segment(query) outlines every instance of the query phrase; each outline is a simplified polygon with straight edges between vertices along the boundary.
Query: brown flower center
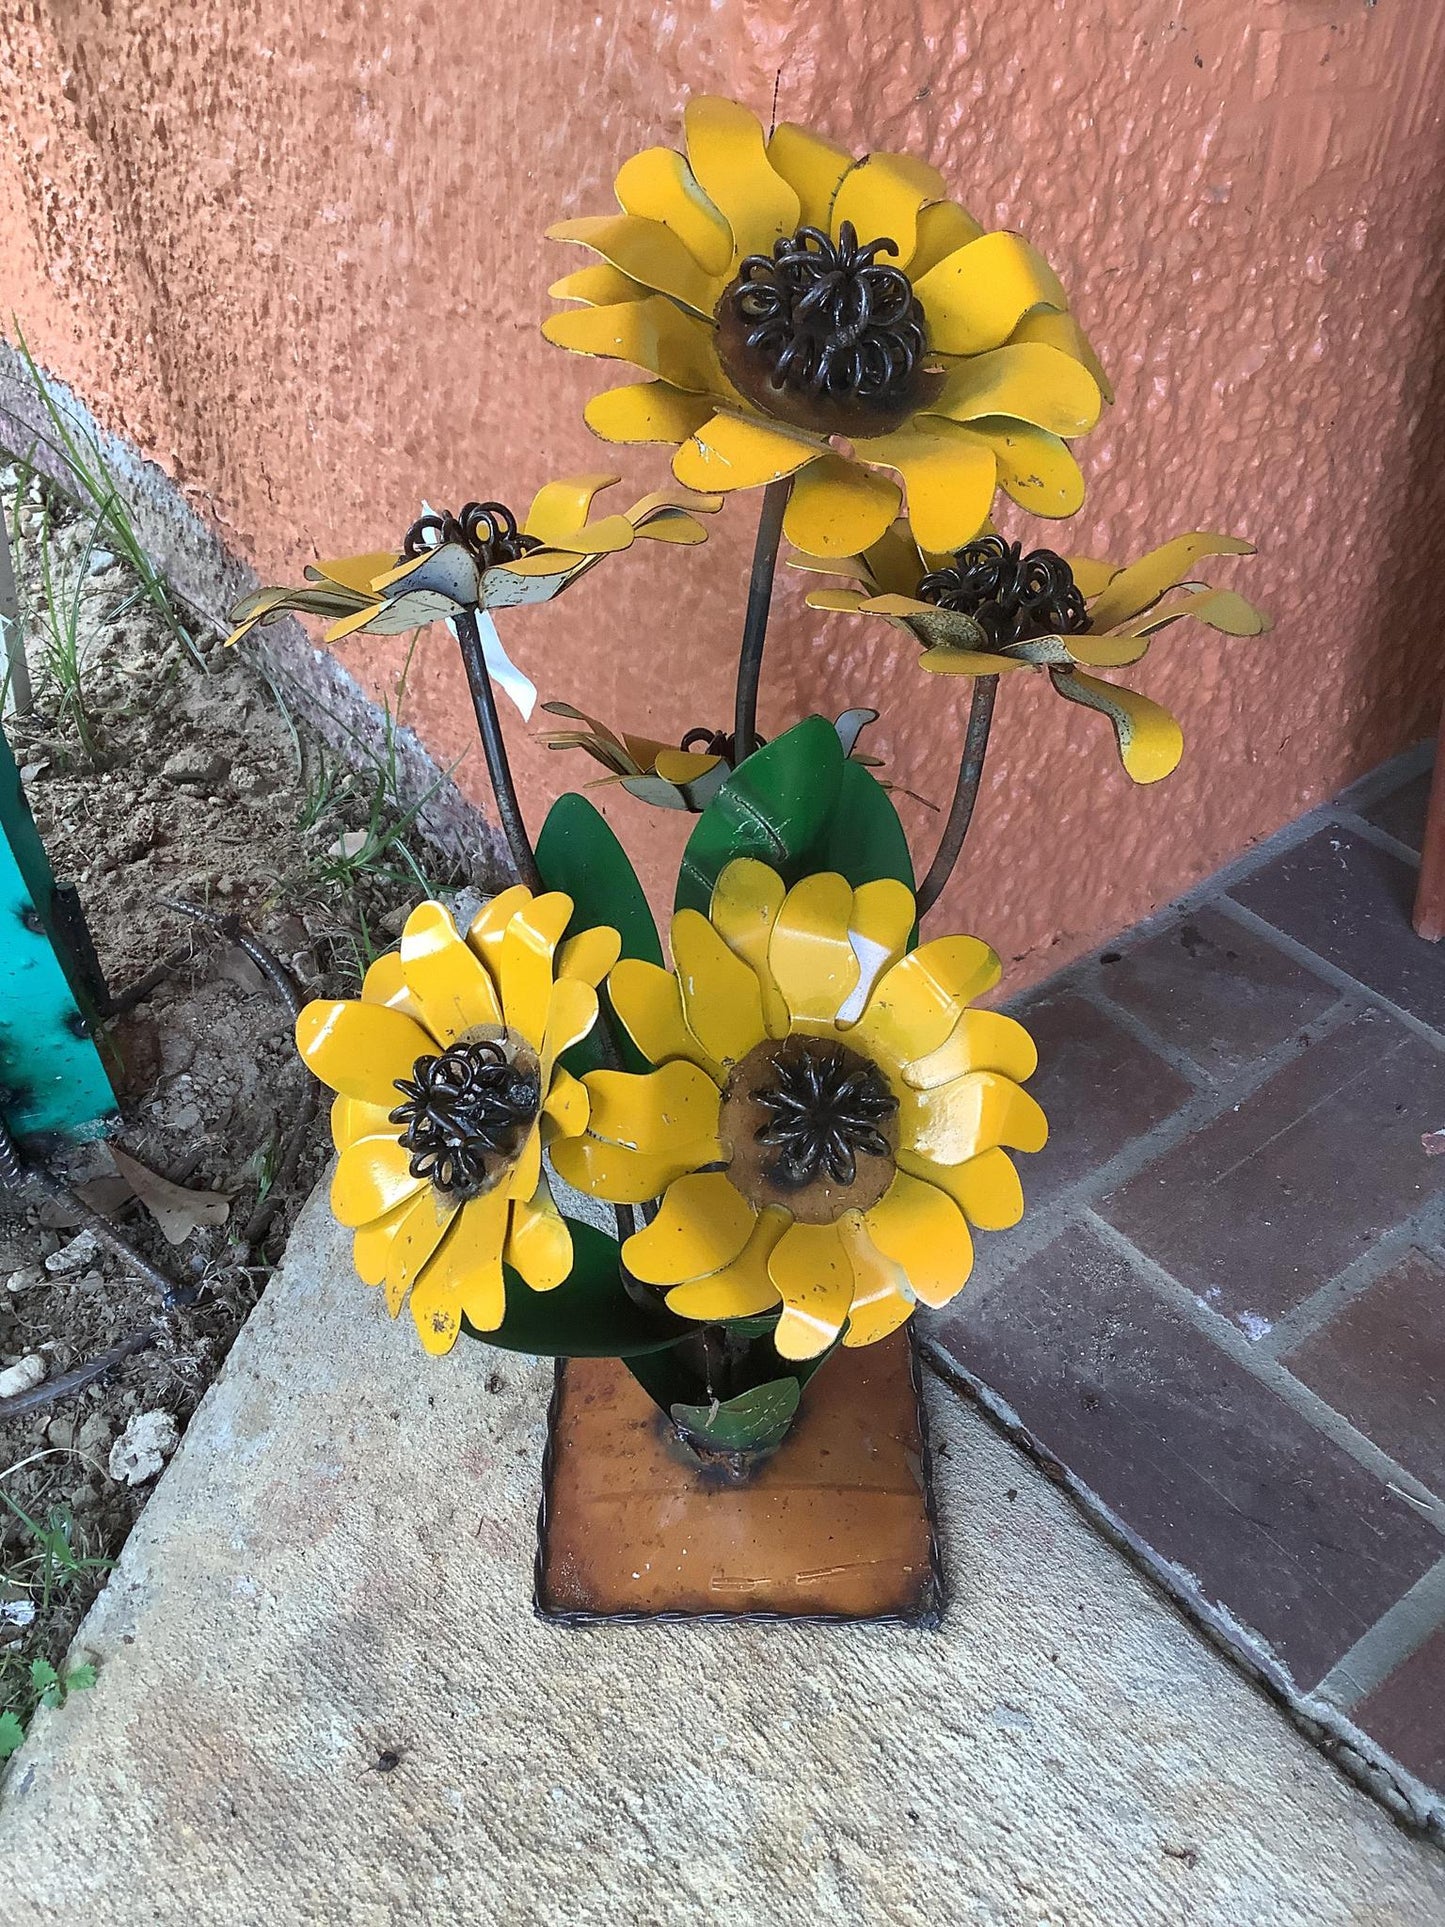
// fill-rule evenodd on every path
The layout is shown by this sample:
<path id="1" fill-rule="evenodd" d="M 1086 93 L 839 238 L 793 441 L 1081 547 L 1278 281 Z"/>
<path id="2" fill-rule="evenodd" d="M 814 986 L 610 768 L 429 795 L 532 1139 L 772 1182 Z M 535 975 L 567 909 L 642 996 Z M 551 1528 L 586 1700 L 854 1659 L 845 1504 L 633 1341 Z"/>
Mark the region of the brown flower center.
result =
<path id="1" fill-rule="evenodd" d="M 1043 548 L 1021 555 L 1021 545 L 990 534 L 975 540 L 957 552 L 951 564 L 925 575 L 918 585 L 918 599 L 974 618 L 985 630 L 995 649 L 1041 635 L 1077 633 L 1087 628 L 1088 618 L 1084 597 L 1075 584 L 1070 567 L 1060 556 Z"/>
<path id="2" fill-rule="evenodd" d="M 538 539 L 521 532 L 512 513 L 501 502 L 468 502 L 457 517 L 445 512 L 425 514 L 412 524 L 404 538 L 402 554 L 408 560 L 418 557 L 430 549 L 454 542 L 468 549 L 482 569 L 513 562 L 541 545 Z"/>
<path id="3" fill-rule="evenodd" d="M 770 1040 L 756 1047 L 735 1067 L 724 1092 L 718 1134 L 730 1156 L 727 1175 L 755 1206 L 782 1205 L 803 1223 L 828 1224 L 850 1209 L 867 1210 L 884 1195 L 895 1173 L 898 1103 L 877 1066 L 861 1054 L 829 1038 L 794 1036 L 780 1043 Z"/>
<path id="4" fill-rule="evenodd" d="M 394 1082 L 405 1101 L 389 1113 L 390 1122 L 401 1126 L 400 1142 L 410 1153 L 410 1172 L 448 1193 L 471 1198 L 490 1188 L 516 1155 L 540 1108 L 540 1076 L 534 1054 L 522 1043 L 506 1038 L 475 1037 L 459 1040 L 438 1053 L 417 1058 L 411 1077 Z"/>
<path id="5" fill-rule="evenodd" d="M 885 236 L 860 245 L 852 225 L 844 222 L 835 241 L 813 227 L 775 242 L 772 254 L 746 257 L 717 308 L 719 353 L 728 376 L 743 394 L 774 417 L 822 435 L 867 436 L 885 433 L 904 422 L 936 388 L 941 377 L 926 367 L 927 338 L 924 312 L 902 270 L 876 260 L 878 253 L 898 254 L 897 245 Z"/>

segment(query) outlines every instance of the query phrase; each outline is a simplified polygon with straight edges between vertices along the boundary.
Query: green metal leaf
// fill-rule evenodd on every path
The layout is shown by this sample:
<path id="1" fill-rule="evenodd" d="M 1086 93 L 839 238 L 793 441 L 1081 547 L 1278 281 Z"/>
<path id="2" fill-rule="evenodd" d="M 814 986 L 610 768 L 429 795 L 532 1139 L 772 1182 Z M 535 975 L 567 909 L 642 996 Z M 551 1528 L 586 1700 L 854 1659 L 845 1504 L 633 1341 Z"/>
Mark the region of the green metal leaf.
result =
<path id="1" fill-rule="evenodd" d="M 705 1406 L 676 1403 L 671 1407 L 671 1418 L 680 1428 L 718 1450 L 742 1452 L 767 1450 L 777 1445 L 786 1434 L 796 1414 L 802 1389 L 796 1377 L 786 1377 L 754 1388 L 726 1401 Z"/>
<path id="2" fill-rule="evenodd" d="M 620 931 L 622 955 L 662 964 L 662 950 L 654 920 L 642 886 L 620 841 L 593 803 L 571 791 L 560 796 L 550 810 L 536 846 L 537 865 L 548 888 L 566 892 L 575 904 L 567 935 L 598 925 L 609 925 Z M 600 1067 L 605 1063 L 601 1041 L 595 1033 L 562 1055 L 563 1065 L 576 1076 Z M 652 1068 L 619 1024 L 613 1023 L 625 1070 L 642 1073 Z"/>
<path id="3" fill-rule="evenodd" d="M 908 841 L 895 807 L 887 791 L 865 766 L 850 760 L 843 765 L 835 806 L 821 837 L 810 869 L 840 871 L 854 887 L 886 877 L 898 879 L 913 890 L 915 881 Z"/>
<path id="4" fill-rule="evenodd" d="M 694 908 L 706 915 L 716 879 L 727 863 L 738 857 L 753 857 L 771 865 L 789 884 L 818 866 L 811 860 L 835 806 L 846 761 L 834 724 L 817 715 L 805 719 L 741 763 L 698 820 L 685 849 L 678 878 L 675 908 Z"/>
<path id="5" fill-rule="evenodd" d="M 573 1270 L 567 1281 L 547 1292 L 532 1291 L 510 1267 L 505 1269 L 506 1309 L 499 1329 L 479 1332 L 463 1317 L 462 1329 L 467 1335 L 503 1349 L 543 1356 L 628 1357 L 669 1347 L 696 1328 L 661 1308 L 637 1301 L 628 1293 L 621 1276 L 617 1244 L 592 1226 L 568 1218 L 574 1252 Z"/>

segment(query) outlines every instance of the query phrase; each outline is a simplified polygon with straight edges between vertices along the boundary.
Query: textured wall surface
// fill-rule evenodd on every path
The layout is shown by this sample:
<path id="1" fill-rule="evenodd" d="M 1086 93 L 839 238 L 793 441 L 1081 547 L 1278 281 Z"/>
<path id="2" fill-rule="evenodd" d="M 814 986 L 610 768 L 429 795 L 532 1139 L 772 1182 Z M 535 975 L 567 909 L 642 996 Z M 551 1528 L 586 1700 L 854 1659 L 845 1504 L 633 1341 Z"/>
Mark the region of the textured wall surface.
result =
<path id="1" fill-rule="evenodd" d="M 1117 383 L 1118 406 L 1079 448 L 1091 496 L 1066 545 L 1124 557 L 1184 527 L 1249 533 L 1263 552 L 1231 577 L 1277 615 L 1275 634 L 1249 643 L 1172 630 L 1135 679 L 1182 716 L 1187 758 L 1167 784 L 1137 793 L 1116 768 L 1105 727 L 1033 683 L 1007 688 L 974 844 L 938 916 L 989 935 L 1025 982 L 1141 914 L 1411 738 L 1433 731 L 1441 681 L 1434 576 L 1442 566 L 1442 9 L 1413 0 L 715 0 L 429 4 L 429 0 L 261 0 L 242 10 L 214 0 L 0 0 L 0 314 L 18 314 L 40 359 L 173 476 L 270 580 L 320 553 L 393 541 L 419 503 L 498 493 L 518 504 L 550 474 L 600 465 L 579 413 L 597 371 L 537 337 L 548 281 L 576 260 L 539 238 L 549 218 L 606 207 L 614 167 L 639 144 L 672 138 L 689 91 L 730 92 L 855 145 L 926 153 L 983 220 L 1024 229 L 1058 266 Z M 548 694 L 668 736 L 725 715 L 755 501 L 735 497 L 702 553 L 622 558 L 551 609 L 511 619 L 512 651 Z M 915 670 L 910 642 L 884 626 L 811 617 L 791 584 L 777 616 L 761 722 L 771 732 L 801 709 L 873 702 L 886 713 L 870 740 L 907 787 L 946 801 L 959 729 L 949 695 Z M 408 683 L 407 714 L 476 795 L 485 785 L 447 637 L 425 637 Z M 606 807 L 660 896 L 684 826 L 619 796 Z M 545 752 L 516 724 L 517 760 L 535 821 L 558 784 L 591 772 Z M 396 647 L 355 643 L 345 659 L 379 693 L 395 686 Z M 664 464 L 641 454 L 622 463 L 631 481 L 654 483 Z M 904 805 L 925 862 L 936 830 L 926 813 Z"/>

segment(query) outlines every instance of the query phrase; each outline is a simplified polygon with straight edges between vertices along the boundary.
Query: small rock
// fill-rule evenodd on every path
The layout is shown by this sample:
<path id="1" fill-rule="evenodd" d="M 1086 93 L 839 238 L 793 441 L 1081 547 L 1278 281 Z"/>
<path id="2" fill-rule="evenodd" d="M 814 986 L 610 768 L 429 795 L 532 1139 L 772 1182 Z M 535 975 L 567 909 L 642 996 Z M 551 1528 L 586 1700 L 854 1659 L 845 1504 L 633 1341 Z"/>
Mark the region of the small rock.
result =
<path id="1" fill-rule="evenodd" d="M 108 1469 L 112 1479 L 134 1486 L 146 1483 L 157 1476 L 176 1447 L 180 1435 L 173 1415 L 161 1410 L 152 1410 L 133 1417 L 111 1449 L 108 1460 Z"/>
<path id="2" fill-rule="evenodd" d="M 22 783 L 28 786 L 36 781 L 50 765 L 50 759 L 46 757 L 23 765 L 20 772 Z"/>
<path id="3" fill-rule="evenodd" d="M 110 1422 L 103 1413 L 91 1413 L 82 1423 L 76 1436 L 75 1447 L 81 1453 L 101 1460 L 108 1456 L 114 1436 Z"/>
<path id="4" fill-rule="evenodd" d="M 185 1104 L 168 1113 L 167 1121 L 174 1130 L 187 1131 L 196 1129 L 201 1124 L 201 1113 L 194 1104 Z"/>
<path id="5" fill-rule="evenodd" d="M 370 831 L 357 829 L 345 832 L 336 838 L 328 848 L 326 855 L 346 861 L 352 861 L 365 850 L 370 839 Z"/>
<path id="6" fill-rule="evenodd" d="M 116 557 L 109 551 L 98 548 L 91 552 L 87 574 L 92 577 L 102 574 L 115 565 Z"/>
<path id="7" fill-rule="evenodd" d="M 229 769 L 227 759 L 217 752 L 207 752 L 197 749 L 183 749 L 172 754 L 163 765 L 161 773 L 164 779 L 173 785 L 194 787 L 203 790 L 211 790 L 224 781 Z"/>
<path id="8" fill-rule="evenodd" d="M 30 1391 L 43 1382 L 47 1375 L 46 1361 L 37 1354 L 31 1352 L 0 1372 L 0 1398 L 9 1398 Z"/>
<path id="9" fill-rule="evenodd" d="M 40 1268 L 28 1267 L 12 1271 L 5 1280 L 5 1289 L 11 1293 L 19 1293 L 32 1289 L 45 1282 L 45 1274 Z"/>
<path id="10" fill-rule="evenodd" d="M 61 1275 L 79 1271 L 89 1266 L 98 1255 L 100 1247 L 94 1233 L 86 1229 L 44 1259 L 45 1270 L 53 1275 Z"/>
<path id="11" fill-rule="evenodd" d="M 77 1428 L 75 1419 L 65 1416 L 60 1416 L 50 1421 L 46 1429 L 46 1437 L 49 1445 L 63 1451 L 73 1450 L 76 1443 Z"/>
<path id="12" fill-rule="evenodd" d="M 70 1504 L 74 1512 L 81 1513 L 95 1510 L 102 1503 L 102 1490 L 95 1480 L 85 1480 L 70 1493 Z"/>

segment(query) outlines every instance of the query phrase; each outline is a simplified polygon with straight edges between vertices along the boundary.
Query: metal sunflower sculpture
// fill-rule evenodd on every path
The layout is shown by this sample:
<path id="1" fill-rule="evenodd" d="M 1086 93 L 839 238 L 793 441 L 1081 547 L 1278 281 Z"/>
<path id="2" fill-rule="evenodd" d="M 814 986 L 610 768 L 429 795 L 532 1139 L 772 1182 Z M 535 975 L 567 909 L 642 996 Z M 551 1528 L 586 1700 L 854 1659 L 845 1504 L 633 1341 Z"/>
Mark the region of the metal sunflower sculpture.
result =
<path id="1" fill-rule="evenodd" d="M 1094 424 L 1108 387 L 1052 270 L 1020 235 L 984 232 L 922 159 L 848 151 L 788 124 L 767 135 L 743 107 L 703 97 L 685 112 L 686 154 L 650 148 L 620 169 L 617 213 L 568 221 L 552 231 L 599 256 L 552 290 L 576 306 L 545 321 L 547 338 L 579 352 L 634 363 L 648 378 L 593 397 L 585 417 L 604 440 L 671 444 L 678 490 L 592 520 L 598 475 L 548 484 L 520 522 L 496 501 L 420 516 L 397 550 L 315 565 L 302 588 L 260 591 L 237 609 L 237 637 L 285 610 L 329 618 L 332 636 L 394 633 L 444 618 L 460 645 L 503 832 L 517 877 L 462 931 L 441 904 L 421 905 L 354 1001 L 311 1005 L 297 1027 L 302 1056 L 337 1093 L 335 1214 L 354 1230 L 356 1270 L 441 1353 L 462 1334 L 537 1354 L 619 1357 L 698 1457 L 748 1471 L 780 1444 L 812 1373 L 833 1349 L 871 1346 L 966 1285 L 976 1234 L 1005 1232 L 1025 1209 L 1013 1154 L 1039 1150 L 1048 1126 L 1026 1089 L 1036 1050 L 1018 1022 L 976 1005 L 998 982 L 999 961 L 980 938 L 918 932 L 956 864 L 975 806 L 998 679 L 1032 666 L 1063 696 L 1109 718 L 1128 774 L 1154 782 L 1179 760 L 1179 729 L 1156 704 L 1092 673 L 1138 663 L 1154 635 L 1185 615 L 1241 637 L 1268 625 L 1240 596 L 1193 580 L 1197 560 L 1249 552 L 1232 536 L 1185 535 L 1126 567 L 1057 555 L 993 531 L 998 497 L 1056 519 L 1079 508 L 1084 486 L 1068 442 Z M 493 684 L 510 669 L 489 617 L 570 590 L 643 537 L 691 547 L 728 496 L 763 486 L 730 726 L 693 730 L 675 746 L 550 700 L 553 745 L 584 750 L 629 797 L 691 815 L 663 947 L 648 899 L 614 829 L 582 794 L 561 794 L 534 839 L 513 782 Z M 810 595 L 814 609 L 885 617 L 919 640 L 926 670 L 968 679 L 972 697 L 953 803 L 921 882 L 892 797 L 856 744 L 870 710 L 804 718 L 765 743 L 755 727 L 777 552 L 786 533 L 800 566 L 843 579 Z"/>

